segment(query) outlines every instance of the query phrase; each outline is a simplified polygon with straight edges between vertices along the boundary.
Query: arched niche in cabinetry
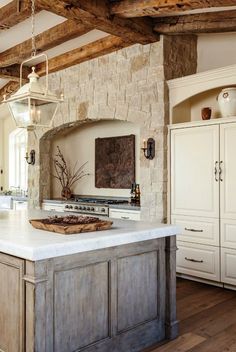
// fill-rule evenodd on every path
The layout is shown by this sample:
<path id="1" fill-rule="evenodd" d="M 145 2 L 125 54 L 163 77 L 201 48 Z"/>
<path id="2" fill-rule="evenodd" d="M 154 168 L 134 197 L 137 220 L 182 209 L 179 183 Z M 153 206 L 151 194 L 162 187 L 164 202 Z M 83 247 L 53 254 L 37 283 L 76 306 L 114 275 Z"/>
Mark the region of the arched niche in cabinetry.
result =
<path id="1" fill-rule="evenodd" d="M 201 121 L 201 109 L 204 107 L 211 107 L 212 111 L 212 119 L 221 118 L 217 98 L 223 87 L 236 86 L 236 65 L 226 67 L 208 71 L 168 81 L 170 106 L 170 124 L 183 123 L 195 121 Z"/>

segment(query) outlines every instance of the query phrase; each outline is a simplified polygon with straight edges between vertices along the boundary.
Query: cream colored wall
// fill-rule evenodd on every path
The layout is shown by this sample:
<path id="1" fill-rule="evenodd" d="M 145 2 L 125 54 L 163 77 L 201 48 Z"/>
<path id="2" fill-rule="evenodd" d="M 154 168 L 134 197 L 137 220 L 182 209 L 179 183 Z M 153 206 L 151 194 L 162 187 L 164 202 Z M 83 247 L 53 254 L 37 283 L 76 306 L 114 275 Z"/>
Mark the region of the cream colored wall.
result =
<path id="1" fill-rule="evenodd" d="M 221 33 L 217 34 L 206 34 L 198 36 L 198 61 L 197 72 L 200 72 L 213 69 L 230 65 L 236 64 L 236 33 Z"/>
<path id="2" fill-rule="evenodd" d="M 83 195 L 109 196 L 124 197 L 130 197 L 130 190 L 124 189 L 113 189 L 95 188 L 95 139 L 98 138 L 135 134 L 136 148 L 135 152 L 136 156 L 136 182 L 140 184 L 140 170 L 139 166 L 140 154 L 140 130 L 138 126 L 132 123 L 117 121 L 102 121 L 83 126 L 66 136 L 54 139 L 52 143 L 52 155 L 55 155 L 56 151 L 56 146 L 58 145 L 72 168 L 77 160 L 79 165 L 89 161 L 84 170 L 90 174 L 75 185 L 73 189 L 73 193 Z M 53 191 L 52 197 L 54 198 L 60 197 L 61 187 L 57 180 L 53 179 L 52 189 Z"/>
<path id="3" fill-rule="evenodd" d="M 9 136 L 11 132 L 15 129 L 15 125 L 13 120 L 11 117 L 8 117 L 0 119 L 0 134 L 1 142 L 0 147 L 1 145 L 0 158 L 0 165 L 3 169 L 3 173 L 0 178 L 1 182 L 1 186 L 2 186 L 4 191 L 9 189 L 8 177 L 9 179 Z"/>

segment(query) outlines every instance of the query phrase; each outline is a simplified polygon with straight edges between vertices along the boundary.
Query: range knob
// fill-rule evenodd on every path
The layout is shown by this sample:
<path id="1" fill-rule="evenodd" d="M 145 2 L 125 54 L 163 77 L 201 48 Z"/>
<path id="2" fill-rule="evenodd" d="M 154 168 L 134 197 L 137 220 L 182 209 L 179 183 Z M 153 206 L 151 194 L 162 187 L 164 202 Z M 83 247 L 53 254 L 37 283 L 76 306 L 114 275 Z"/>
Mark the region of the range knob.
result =
<path id="1" fill-rule="evenodd" d="M 82 206 L 79 206 L 79 210 L 82 210 Z"/>
<path id="2" fill-rule="evenodd" d="M 85 206 L 81 209 L 86 210 L 86 207 Z"/>
<path id="3" fill-rule="evenodd" d="M 101 212 L 105 212 L 105 208 L 103 208 L 102 207 Z"/>
<path id="4" fill-rule="evenodd" d="M 90 210 L 90 207 L 87 207 L 87 210 Z"/>
<path id="5" fill-rule="evenodd" d="M 90 207 L 92 208 L 89 210 L 94 211 L 95 210 L 94 207 Z"/>
<path id="6" fill-rule="evenodd" d="M 73 209 L 73 206 L 71 205 L 70 204 L 69 209 Z"/>
<path id="7" fill-rule="evenodd" d="M 80 208 L 77 206 L 75 206 L 74 209 L 77 210 Z"/>
<path id="8" fill-rule="evenodd" d="M 67 205 L 65 205 L 65 208 L 68 209 L 70 207 Z"/>

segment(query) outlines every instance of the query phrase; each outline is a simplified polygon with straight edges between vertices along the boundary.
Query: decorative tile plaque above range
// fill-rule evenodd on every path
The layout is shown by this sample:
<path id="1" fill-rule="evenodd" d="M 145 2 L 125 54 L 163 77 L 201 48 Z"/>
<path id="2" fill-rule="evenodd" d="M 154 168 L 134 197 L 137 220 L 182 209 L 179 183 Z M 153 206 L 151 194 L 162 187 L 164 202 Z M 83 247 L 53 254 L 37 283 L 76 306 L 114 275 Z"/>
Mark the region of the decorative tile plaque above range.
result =
<path id="1" fill-rule="evenodd" d="M 95 141 L 95 186 L 98 188 L 106 188 L 127 189 L 131 188 L 131 184 L 135 182 L 135 135 L 128 135 L 126 136 L 121 136 L 105 138 L 97 138 Z"/>

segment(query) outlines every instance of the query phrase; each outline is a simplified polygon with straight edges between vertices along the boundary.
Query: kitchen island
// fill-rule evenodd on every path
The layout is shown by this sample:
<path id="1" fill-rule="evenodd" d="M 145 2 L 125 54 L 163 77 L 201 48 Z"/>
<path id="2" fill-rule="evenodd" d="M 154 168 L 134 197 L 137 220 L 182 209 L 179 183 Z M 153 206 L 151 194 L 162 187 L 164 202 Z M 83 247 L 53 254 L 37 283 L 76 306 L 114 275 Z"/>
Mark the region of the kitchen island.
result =
<path id="1" fill-rule="evenodd" d="M 175 288 L 175 260 L 176 246 L 175 236 L 178 232 L 178 227 L 151 223 L 115 220 L 111 230 L 72 235 L 62 235 L 35 229 L 29 224 L 28 219 L 43 218 L 53 214 L 41 211 L 26 212 L 12 211 L 0 211 L 0 350 L 4 352 L 70 352 L 74 351 L 97 352 L 136 352 L 165 339 L 176 338 L 178 331 L 178 324 L 176 320 Z"/>

